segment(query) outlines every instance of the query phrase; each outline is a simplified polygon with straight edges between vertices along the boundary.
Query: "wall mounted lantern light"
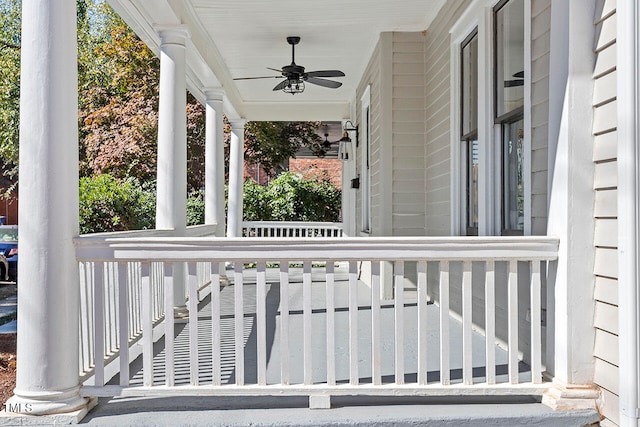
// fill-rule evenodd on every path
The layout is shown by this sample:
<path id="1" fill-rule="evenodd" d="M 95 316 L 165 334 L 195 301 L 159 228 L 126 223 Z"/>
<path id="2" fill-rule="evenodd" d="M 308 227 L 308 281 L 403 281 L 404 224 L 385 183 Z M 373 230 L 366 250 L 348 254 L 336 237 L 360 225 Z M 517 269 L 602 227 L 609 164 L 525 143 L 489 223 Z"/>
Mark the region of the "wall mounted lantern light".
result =
<path id="1" fill-rule="evenodd" d="M 346 121 L 343 127 L 343 137 L 339 140 L 340 144 L 339 151 L 339 158 L 344 161 L 349 160 L 352 149 L 352 141 L 350 137 L 348 132 L 355 131 L 356 133 L 356 148 L 358 145 L 358 126 L 353 124 L 351 121 Z"/>

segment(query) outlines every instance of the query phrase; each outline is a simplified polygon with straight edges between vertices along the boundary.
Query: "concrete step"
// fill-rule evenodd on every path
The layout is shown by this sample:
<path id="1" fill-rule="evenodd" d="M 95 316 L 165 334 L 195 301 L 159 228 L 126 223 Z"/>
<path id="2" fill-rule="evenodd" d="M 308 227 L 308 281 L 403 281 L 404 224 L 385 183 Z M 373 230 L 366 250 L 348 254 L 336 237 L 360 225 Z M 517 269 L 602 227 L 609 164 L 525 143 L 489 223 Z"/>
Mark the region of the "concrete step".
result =
<path id="1" fill-rule="evenodd" d="M 347 426 L 408 426 L 468 427 L 483 426 L 524 426 L 529 425 L 555 427 L 592 426 L 600 420 L 597 411 L 556 412 L 528 398 L 508 403 L 475 403 L 473 398 L 461 397 L 456 401 L 431 400 L 405 398 L 389 400 L 366 398 L 333 398 L 331 409 L 307 409 L 308 399 L 304 397 L 259 397 L 182 397 L 165 398 L 124 398 L 100 399 L 98 406 L 87 415 L 81 424 L 107 426 L 133 425 L 140 426 L 223 426 L 286 427 L 301 426 L 305 427 L 328 426 L 336 427 Z"/>

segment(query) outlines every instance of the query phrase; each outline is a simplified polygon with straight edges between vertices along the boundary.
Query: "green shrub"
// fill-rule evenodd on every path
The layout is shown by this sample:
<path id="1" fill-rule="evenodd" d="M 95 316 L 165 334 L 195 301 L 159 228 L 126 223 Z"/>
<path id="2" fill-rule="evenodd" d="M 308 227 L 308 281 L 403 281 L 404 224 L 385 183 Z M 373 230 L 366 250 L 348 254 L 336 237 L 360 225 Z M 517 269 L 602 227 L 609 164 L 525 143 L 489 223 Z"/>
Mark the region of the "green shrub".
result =
<path id="1" fill-rule="evenodd" d="M 281 174 L 267 186 L 261 186 L 251 181 L 245 182 L 244 191 L 244 219 L 248 221 L 322 221 L 335 222 L 339 221 L 341 201 L 341 191 L 328 180 L 305 180 L 290 172 L 286 172 Z"/>
<path id="2" fill-rule="evenodd" d="M 186 205 L 187 213 L 187 226 L 198 225 L 204 223 L 205 216 L 205 212 L 204 191 L 197 190 L 190 193 L 187 199 Z"/>
<path id="3" fill-rule="evenodd" d="M 80 223 L 80 232 L 84 234 L 89 233 L 149 229 L 155 227 L 155 191 L 150 184 L 143 186 L 135 179 L 128 179 L 121 181 L 109 175 L 105 174 L 91 177 L 84 177 L 80 179 L 79 205 Z"/>
<path id="4" fill-rule="evenodd" d="M 243 191 L 243 217 L 245 221 L 259 221 L 266 220 L 269 216 L 267 205 L 266 195 L 267 187 L 262 185 L 260 185 L 251 180 L 247 180 L 244 184 Z"/>

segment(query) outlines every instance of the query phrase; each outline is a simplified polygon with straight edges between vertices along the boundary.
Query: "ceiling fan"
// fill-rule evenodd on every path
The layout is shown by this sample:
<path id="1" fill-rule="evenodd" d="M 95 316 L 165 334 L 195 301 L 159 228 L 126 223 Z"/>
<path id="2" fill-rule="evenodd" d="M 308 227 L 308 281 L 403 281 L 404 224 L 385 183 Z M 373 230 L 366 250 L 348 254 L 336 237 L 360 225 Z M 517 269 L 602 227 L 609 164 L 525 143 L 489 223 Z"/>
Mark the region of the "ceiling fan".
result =
<path id="1" fill-rule="evenodd" d="M 301 38 L 298 36 L 289 36 L 286 41 L 292 46 L 292 61 L 290 65 L 283 66 L 282 69 L 278 69 L 267 67 L 267 69 L 281 73 L 281 76 L 272 76 L 254 77 L 236 78 L 233 80 L 246 80 L 276 78 L 283 78 L 285 79 L 273 88 L 274 91 L 282 90 L 286 93 L 294 94 L 303 92 L 305 88 L 305 82 L 328 88 L 338 88 L 343 85 L 341 82 L 323 79 L 327 77 L 345 77 L 344 72 L 337 70 L 327 70 L 306 72 L 305 67 L 295 64 L 295 46 L 299 43 Z"/>

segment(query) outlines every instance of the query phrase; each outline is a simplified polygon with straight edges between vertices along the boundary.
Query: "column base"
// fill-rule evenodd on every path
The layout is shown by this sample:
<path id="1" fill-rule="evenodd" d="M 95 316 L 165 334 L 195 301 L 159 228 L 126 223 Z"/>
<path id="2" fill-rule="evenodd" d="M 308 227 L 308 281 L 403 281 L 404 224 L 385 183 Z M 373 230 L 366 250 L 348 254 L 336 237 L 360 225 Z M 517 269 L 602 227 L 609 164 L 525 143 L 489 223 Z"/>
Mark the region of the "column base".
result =
<path id="1" fill-rule="evenodd" d="M 79 396 L 79 386 L 62 391 L 40 392 L 22 392 L 18 390 L 14 390 L 14 394 L 5 404 L 5 408 L 4 415 L 23 415 L 40 416 L 45 415 L 64 414 L 75 417 L 82 413 L 80 419 L 85 416 L 90 408 L 90 399 Z"/>
<path id="2" fill-rule="evenodd" d="M 590 385 L 584 385 L 562 384 L 554 380 L 554 385 L 545 391 L 542 398 L 542 403 L 554 410 L 564 411 L 577 410 L 598 410 L 598 402 L 600 398 L 600 391 L 596 386 Z"/>

